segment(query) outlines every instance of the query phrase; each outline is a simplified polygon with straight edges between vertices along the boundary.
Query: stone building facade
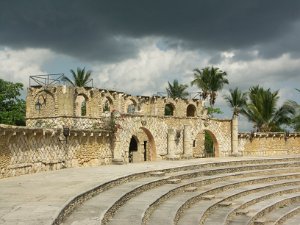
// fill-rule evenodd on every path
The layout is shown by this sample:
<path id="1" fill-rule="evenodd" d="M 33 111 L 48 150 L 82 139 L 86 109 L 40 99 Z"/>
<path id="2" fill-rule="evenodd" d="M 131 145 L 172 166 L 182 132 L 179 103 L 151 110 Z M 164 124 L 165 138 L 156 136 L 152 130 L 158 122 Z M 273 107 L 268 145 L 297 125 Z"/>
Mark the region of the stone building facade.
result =
<path id="1" fill-rule="evenodd" d="M 238 117 L 227 120 L 221 120 L 208 117 L 206 110 L 200 100 L 186 99 L 177 99 L 155 96 L 134 96 L 121 92 L 92 88 L 83 88 L 58 85 L 56 86 L 37 86 L 28 88 L 26 103 L 26 127 L 0 125 L 0 178 L 22 174 L 73 167 L 95 166 L 116 163 L 126 163 L 170 159 L 205 157 L 204 140 L 204 132 L 208 132 L 213 139 L 215 156 L 222 157 L 234 155 L 247 156 L 266 156 L 296 154 L 300 154 L 300 133 L 244 133 L 238 134 Z"/>
<path id="2" fill-rule="evenodd" d="M 28 127 L 43 128 L 58 128 L 67 127 L 71 129 L 85 129 L 89 130 L 106 129 L 111 130 L 114 136 L 113 145 L 113 159 L 116 161 L 125 162 L 149 160 L 201 157 L 204 155 L 204 131 L 207 130 L 211 135 L 215 143 L 215 152 L 216 156 L 227 156 L 232 154 L 232 121 L 212 119 L 207 116 L 206 111 L 200 99 L 177 99 L 155 96 L 133 96 L 122 92 L 112 91 L 102 89 L 65 86 L 41 86 L 39 87 L 29 87 L 27 97 L 26 122 Z"/>

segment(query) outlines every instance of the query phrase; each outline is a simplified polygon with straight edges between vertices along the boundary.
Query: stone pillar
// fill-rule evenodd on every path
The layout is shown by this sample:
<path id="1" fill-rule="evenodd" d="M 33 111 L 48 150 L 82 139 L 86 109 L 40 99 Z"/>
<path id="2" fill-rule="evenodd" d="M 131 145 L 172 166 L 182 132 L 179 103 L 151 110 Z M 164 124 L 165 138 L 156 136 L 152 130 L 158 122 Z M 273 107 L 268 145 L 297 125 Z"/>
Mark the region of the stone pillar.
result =
<path id="1" fill-rule="evenodd" d="M 193 154 L 192 144 L 191 135 L 191 126 L 189 125 L 184 125 L 183 136 L 183 147 L 184 157 L 191 158 L 192 158 Z"/>
<path id="2" fill-rule="evenodd" d="M 238 115 L 236 115 L 234 114 L 232 118 L 232 125 L 231 129 L 232 139 L 232 155 L 238 155 Z"/>
<path id="3" fill-rule="evenodd" d="M 176 137 L 175 130 L 171 128 L 169 130 L 168 128 L 167 144 L 167 149 L 168 155 L 167 153 L 167 158 L 176 158 L 175 151 L 175 139 Z"/>
<path id="4" fill-rule="evenodd" d="M 113 156 L 112 163 L 115 164 L 122 164 L 124 163 L 123 156 L 121 150 L 122 149 L 120 145 L 120 141 L 119 140 L 115 140 L 115 144 L 113 152 Z"/>

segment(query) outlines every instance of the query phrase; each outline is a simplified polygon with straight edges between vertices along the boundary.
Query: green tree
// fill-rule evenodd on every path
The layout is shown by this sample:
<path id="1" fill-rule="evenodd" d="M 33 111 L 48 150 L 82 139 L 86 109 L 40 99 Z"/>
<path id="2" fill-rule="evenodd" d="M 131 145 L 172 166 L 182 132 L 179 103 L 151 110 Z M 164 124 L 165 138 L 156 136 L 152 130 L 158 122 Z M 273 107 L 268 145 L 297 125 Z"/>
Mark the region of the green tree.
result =
<path id="1" fill-rule="evenodd" d="M 298 114 L 296 114 L 298 115 L 294 117 L 292 121 L 293 127 L 295 131 L 300 132 L 300 113 Z"/>
<path id="2" fill-rule="evenodd" d="M 209 97 L 210 106 L 214 106 L 216 100 L 217 94 L 217 92 L 221 90 L 222 89 L 224 85 L 229 83 L 227 79 L 227 78 L 224 77 L 228 74 L 226 72 L 212 66 L 213 67 L 206 67 L 200 70 L 195 68 L 194 73 L 194 79 L 191 83 L 192 86 L 195 85 L 200 89 L 202 90 L 201 96 L 204 100 L 208 98 Z"/>
<path id="3" fill-rule="evenodd" d="M 209 157 L 213 157 L 215 156 L 214 153 L 215 155 L 214 150 L 214 145 L 213 140 L 211 136 L 208 131 L 206 131 L 204 132 L 205 136 L 205 142 L 204 140 L 205 151 L 205 155 Z"/>
<path id="4" fill-rule="evenodd" d="M 93 72 L 89 71 L 91 70 L 85 71 L 85 68 L 82 69 L 78 67 L 76 73 L 75 71 L 71 69 L 70 71 L 73 77 L 73 81 L 71 80 L 67 77 L 63 77 L 63 79 L 62 80 L 67 82 L 74 86 L 81 87 L 85 87 L 91 80 L 91 73 Z"/>
<path id="5" fill-rule="evenodd" d="M 23 84 L 19 83 L 14 83 L 6 81 L 2 79 L 0 79 L 0 123 L 2 124 L 21 125 L 25 125 L 25 117 L 26 107 L 25 102 L 24 100 L 19 98 L 21 94 L 20 93 L 20 92 L 23 88 Z"/>
<path id="6" fill-rule="evenodd" d="M 300 130 L 300 106 L 299 104 L 295 102 L 291 102 L 291 104 L 293 104 L 295 108 L 296 114 L 295 112 L 295 116 L 292 121 L 292 126 L 294 130 L 299 132 Z M 300 89 L 295 89 L 299 92 L 300 92 Z"/>
<path id="7" fill-rule="evenodd" d="M 189 94 L 186 90 L 188 87 L 189 86 L 185 84 L 181 84 L 175 79 L 172 85 L 169 81 L 168 84 L 168 88 L 166 88 L 166 89 L 168 96 L 168 97 L 175 98 L 182 98 L 180 99 L 186 98 L 190 95 Z"/>
<path id="8" fill-rule="evenodd" d="M 224 96 L 225 99 L 232 108 L 233 110 L 233 114 L 238 116 L 243 107 L 245 107 L 247 103 L 247 93 L 243 93 L 242 91 L 237 88 L 233 89 L 235 90 L 230 89 L 230 94 Z"/>
<path id="9" fill-rule="evenodd" d="M 249 97 L 249 101 L 246 106 L 241 112 L 244 115 L 248 118 L 248 120 L 254 123 L 254 127 L 260 132 L 267 132 L 280 131 L 282 130 L 281 126 L 290 124 L 295 113 L 295 109 L 292 105 L 287 102 L 284 103 L 281 107 L 277 109 L 277 105 L 279 98 L 278 91 L 273 92 L 269 89 L 265 89 L 259 86 L 255 86 L 250 88 Z"/>

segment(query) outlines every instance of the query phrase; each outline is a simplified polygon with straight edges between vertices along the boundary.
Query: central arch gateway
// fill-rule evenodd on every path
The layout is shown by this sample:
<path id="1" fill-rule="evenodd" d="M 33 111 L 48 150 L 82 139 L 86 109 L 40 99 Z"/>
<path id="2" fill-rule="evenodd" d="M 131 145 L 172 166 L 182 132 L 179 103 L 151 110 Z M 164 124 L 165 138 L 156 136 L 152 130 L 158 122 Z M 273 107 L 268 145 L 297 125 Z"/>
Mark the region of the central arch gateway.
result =
<path id="1" fill-rule="evenodd" d="M 172 159 L 205 157 L 204 150 L 204 131 L 209 132 L 213 139 L 215 150 L 214 157 L 221 157 L 231 155 L 231 136 L 227 134 L 231 129 L 231 120 L 205 120 L 197 118 L 188 118 L 164 117 L 160 118 L 154 117 L 141 117 L 125 116 L 117 120 L 121 128 L 115 132 L 116 143 L 114 150 L 114 158 L 118 158 L 124 162 L 129 162 L 132 158 L 131 162 L 150 161 L 164 159 Z M 137 151 L 131 151 L 130 144 L 132 137 L 135 137 L 138 144 Z"/>
<path id="2" fill-rule="evenodd" d="M 129 145 L 128 154 L 129 158 L 129 162 L 137 162 L 148 161 L 152 161 L 156 160 L 156 147 L 155 142 L 153 136 L 149 130 L 147 128 L 141 127 L 138 132 L 134 134 L 131 138 Z"/>

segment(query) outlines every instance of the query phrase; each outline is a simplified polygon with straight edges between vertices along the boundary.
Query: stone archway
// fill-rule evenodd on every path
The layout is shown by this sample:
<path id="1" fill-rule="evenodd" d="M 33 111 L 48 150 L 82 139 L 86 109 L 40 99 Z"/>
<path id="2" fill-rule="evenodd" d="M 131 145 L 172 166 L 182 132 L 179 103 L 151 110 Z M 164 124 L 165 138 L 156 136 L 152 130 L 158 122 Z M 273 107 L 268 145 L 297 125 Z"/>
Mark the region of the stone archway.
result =
<path id="1" fill-rule="evenodd" d="M 219 157 L 219 145 L 217 139 L 215 135 L 212 131 L 205 129 L 203 130 L 202 130 L 196 135 L 194 140 L 193 141 L 193 156 L 196 157 L 206 157 L 210 156 Z M 205 145 L 205 133 L 208 133 L 210 136 L 212 140 L 213 144 L 213 155 L 210 155 L 206 154 Z"/>
<path id="2" fill-rule="evenodd" d="M 148 139 L 146 143 L 144 141 L 143 145 L 144 144 L 145 155 L 144 156 L 145 161 L 152 161 L 156 160 L 156 147 L 154 138 L 152 134 L 148 129 L 144 127 L 140 127 L 140 128 L 146 135 Z"/>
<path id="3" fill-rule="evenodd" d="M 204 134 L 205 136 L 205 132 L 211 137 L 213 146 L 212 145 L 213 150 L 212 155 L 208 154 L 206 154 L 206 156 L 219 157 L 219 145 L 215 135 L 214 134 L 214 133 L 209 130 L 204 130 Z"/>
<path id="4" fill-rule="evenodd" d="M 175 110 L 175 106 L 171 103 L 169 103 L 165 105 L 164 114 L 166 116 L 174 116 Z"/>
<path id="5" fill-rule="evenodd" d="M 140 127 L 132 133 L 132 135 L 127 139 L 128 141 L 128 147 L 125 155 L 125 162 L 133 163 L 136 162 L 148 161 L 152 161 L 156 160 L 156 147 L 153 135 L 152 134 L 148 129 L 144 127 Z"/>
<path id="6" fill-rule="evenodd" d="M 195 117 L 196 115 L 196 108 L 193 104 L 189 104 L 191 105 L 188 105 L 186 115 L 188 117 Z"/>
<path id="7" fill-rule="evenodd" d="M 34 98 L 34 102 L 33 102 L 32 106 L 34 106 L 34 110 L 31 111 L 35 113 L 34 114 L 41 116 L 46 116 L 53 115 L 53 117 L 56 113 L 55 106 L 55 99 L 53 95 L 50 91 L 45 90 L 39 91 Z"/>
<path id="8" fill-rule="evenodd" d="M 138 151 L 138 149 L 139 141 L 135 135 L 134 134 L 131 138 L 129 145 L 129 163 L 131 163 L 135 161 L 135 155 Z"/>
<path id="9" fill-rule="evenodd" d="M 75 102 L 75 116 L 79 117 L 86 116 L 89 114 L 88 109 L 88 97 L 86 95 L 82 94 L 78 94 L 76 97 Z"/>

